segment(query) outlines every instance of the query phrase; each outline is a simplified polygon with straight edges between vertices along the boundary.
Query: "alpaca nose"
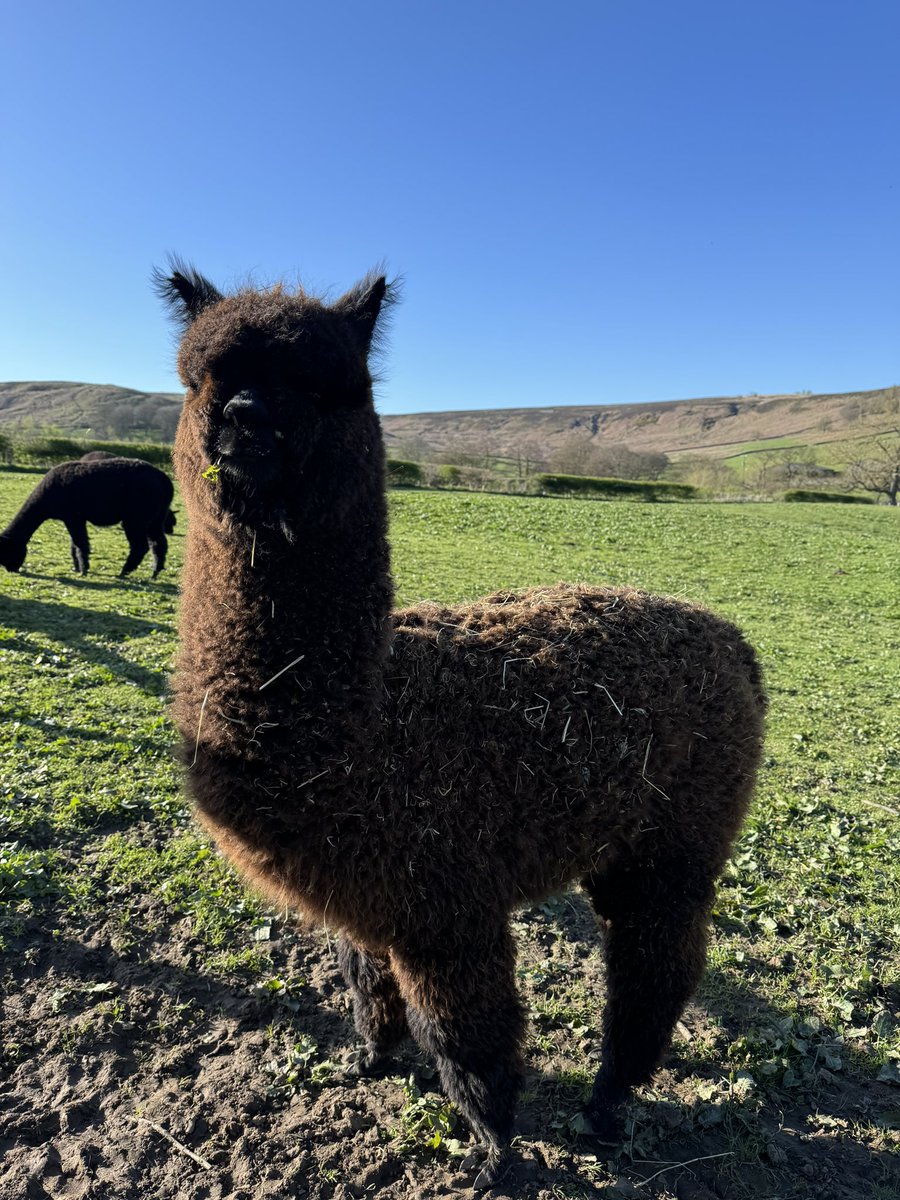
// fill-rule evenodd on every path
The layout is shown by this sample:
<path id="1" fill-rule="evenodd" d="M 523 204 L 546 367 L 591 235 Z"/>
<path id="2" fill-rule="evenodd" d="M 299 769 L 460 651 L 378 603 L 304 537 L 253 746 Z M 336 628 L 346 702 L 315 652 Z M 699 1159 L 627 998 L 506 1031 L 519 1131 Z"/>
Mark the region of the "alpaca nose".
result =
<path id="1" fill-rule="evenodd" d="M 234 395 L 226 404 L 223 411 L 224 419 L 233 423 L 236 427 L 249 431 L 257 431 L 272 425 L 271 415 L 267 407 L 255 392 L 251 390 L 244 390 Z"/>

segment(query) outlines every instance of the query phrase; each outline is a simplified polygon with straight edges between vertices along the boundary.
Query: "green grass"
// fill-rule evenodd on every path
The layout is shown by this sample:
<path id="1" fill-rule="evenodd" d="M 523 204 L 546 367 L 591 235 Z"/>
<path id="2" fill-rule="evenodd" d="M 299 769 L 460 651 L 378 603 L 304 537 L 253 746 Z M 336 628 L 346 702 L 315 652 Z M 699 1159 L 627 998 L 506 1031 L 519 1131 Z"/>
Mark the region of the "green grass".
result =
<path id="1" fill-rule="evenodd" d="M 417 493 L 405 495 L 395 503 L 394 539 L 400 597 L 452 599 L 494 589 L 569 578 L 631 584 L 700 600 L 740 623 L 763 657 L 771 703 L 766 760 L 756 804 L 718 897 L 718 934 L 711 951 L 713 1000 L 733 1008 L 748 989 L 758 989 L 781 1018 L 814 1018 L 849 1045 L 868 1043 L 873 1069 L 900 1055 L 900 1029 L 895 1022 L 900 932 L 900 514 L 886 509 L 777 505 L 681 505 L 655 506 Z M 758 1046 L 745 1052 L 745 1062 L 769 1063 Z M 814 1062 L 821 1040 L 813 1037 L 807 1059 Z M 787 968 L 766 966 L 774 958 Z"/>
<path id="2" fill-rule="evenodd" d="M 796 435 L 787 435 L 781 437 L 763 438 L 740 443 L 729 444 L 725 449 L 727 450 L 726 460 L 735 458 L 745 455 L 750 455 L 785 449 L 797 449 L 808 450 L 811 444 Z"/>
<path id="3" fill-rule="evenodd" d="M 703 601 L 741 625 L 763 658 L 771 701 L 765 763 L 756 804 L 718 893 L 710 966 L 700 997 L 710 1012 L 710 1029 L 692 1050 L 695 1061 L 726 1066 L 725 1089 L 739 1085 L 775 1106 L 814 1097 L 828 1075 L 893 1078 L 900 1060 L 898 965 L 900 911 L 900 513 L 884 508 L 802 505 L 651 505 L 404 490 L 391 495 L 394 566 L 399 604 L 425 598 L 452 601 L 504 588 L 568 580 L 625 583 Z M 108 919 L 128 938 L 150 937 L 155 911 L 192 923 L 205 971 L 264 978 L 271 964 L 258 934 L 264 911 L 188 823 L 163 696 L 175 646 L 176 590 L 183 538 L 172 537 L 170 565 L 161 582 L 149 583 L 147 563 L 129 582 L 114 578 L 127 550 L 121 530 L 92 531 L 92 574 L 84 581 L 71 576 L 65 530 L 51 522 L 33 539 L 23 576 L 0 573 L 0 666 L 4 719 L 0 727 L 0 938 L 11 944 L 36 914 L 58 927 Z M 552 1045 L 556 1029 L 579 1028 L 589 1015 L 590 996 L 566 993 L 565 973 L 554 977 L 535 1021 L 538 1044 Z M 32 475 L 0 471 L 0 518 L 8 519 L 35 482 Z M 138 903 L 149 893 L 156 909 Z"/>
<path id="4" fill-rule="evenodd" d="M 766 438 L 722 447 L 722 461 L 742 476 L 763 466 L 768 455 L 777 451 L 792 451 L 791 459 L 798 462 L 811 461 L 821 466 L 841 470 L 852 460 L 864 458 L 875 450 L 879 435 L 868 430 L 863 433 L 853 433 L 848 430 L 838 435 L 831 435 L 826 431 L 808 441 L 798 435 L 790 435 L 778 438 Z M 892 427 L 887 417 L 885 433 L 889 433 Z"/>

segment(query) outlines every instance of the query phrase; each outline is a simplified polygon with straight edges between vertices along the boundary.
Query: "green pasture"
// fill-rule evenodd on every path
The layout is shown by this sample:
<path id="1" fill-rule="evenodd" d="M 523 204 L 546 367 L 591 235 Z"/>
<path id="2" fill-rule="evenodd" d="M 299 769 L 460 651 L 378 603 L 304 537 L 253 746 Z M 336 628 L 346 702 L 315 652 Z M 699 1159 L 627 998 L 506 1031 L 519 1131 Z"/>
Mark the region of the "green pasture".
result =
<path id="1" fill-rule="evenodd" d="M 785 435 L 787 436 L 758 439 L 740 443 L 730 444 L 724 447 L 726 462 L 745 455 L 753 455 L 770 451 L 788 449 L 799 449 L 808 450 L 811 444 L 795 435 Z"/>
<path id="2" fill-rule="evenodd" d="M 409 490 L 390 495 L 397 603 L 424 598 L 453 601 L 508 587 L 571 580 L 633 585 L 704 602 L 741 625 L 763 659 L 771 702 L 766 758 L 755 807 L 719 890 L 708 978 L 700 998 L 716 1014 L 706 1052 L 721 1079 L 774 1117 L 789 1104 L 815 1106 L 821 1089 L 840 1079 L 900 1081 L 900 510 L 822 505 L 638 504 Z M 127 550 L 121 530 L 92 530 L 92 572 L 84 581 L 71 574 L 66 531 L 54 522 L 35 535 L 22 575 L 0 574 L 0 942 L 17 947 L 30 921 L 70 930 L 118 921 L 123 942 L 132 936 L 127 897 L 143 886 L 194 926 L 207 972 L 243 973 L 251 981 L 267 977 L 266 945 L 254 936 L 264 915 L 193 828 L 181 799 L 164 696 L 173 655 L 184 516 L 180 511 L 167 571 L 151 584 L 148 562 L 128 581 L 115 578 Z M 0 527 L 6 523 L 39 476 L 0 470 Z"/>
<path id="3" fill-rule="evenodd" d="M 757 471 L 767 458 L 778 452 L 792 452 L 787 457 L 798 462 L 810 461 L 820 466 L 840 470 L 844 469 L 848 462 L 877 453 L 876 441 L 878 436 L 869 431 L 853 435 L 845 431 L 838 435 L 831 435 L 826 432 L 808 440 L 799 435 L 791 435 L 775 438 L 767 438 L 721 447 L 720 455 L 723 461 L 743 478 L 750 471 Z M 890 437 L 890 426 L 884 433 Z"/>

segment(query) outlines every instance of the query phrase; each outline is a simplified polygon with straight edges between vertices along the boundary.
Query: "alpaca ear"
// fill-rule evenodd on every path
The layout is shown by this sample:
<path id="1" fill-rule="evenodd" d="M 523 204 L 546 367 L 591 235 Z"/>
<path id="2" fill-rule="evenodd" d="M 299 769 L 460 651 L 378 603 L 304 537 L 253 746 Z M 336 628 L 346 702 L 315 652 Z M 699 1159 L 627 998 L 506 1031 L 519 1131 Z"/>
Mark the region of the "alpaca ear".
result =
<path id="1" fill-rule="evenodd" d="M 173 258 L 170 262 L 171 275 L 155 268 L 152 274 L 152 282 L 155 290 L 166 305 L 177 322 L 186 329 L 202 311 L 220 301 L 223 297 L 216 287 L 191 266 Z"/>
<path id="2" fill-rule="evenodd" d="M 383 310 L 395 300 L 395 286 L 387 282 L 384 276 L 369 275 L 343 296 L 335 303 L 334 308 L 346 315 L 364 354 L 368 354 L 373 342 L 379 317 Z"/>

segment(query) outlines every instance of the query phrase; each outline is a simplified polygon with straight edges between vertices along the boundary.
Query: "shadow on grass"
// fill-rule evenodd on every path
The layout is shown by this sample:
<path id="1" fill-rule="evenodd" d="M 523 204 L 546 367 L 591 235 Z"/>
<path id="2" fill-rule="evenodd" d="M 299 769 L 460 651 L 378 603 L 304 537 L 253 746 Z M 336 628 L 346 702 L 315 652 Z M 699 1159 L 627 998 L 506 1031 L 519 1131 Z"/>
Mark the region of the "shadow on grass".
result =
<path id="1" fill-rule="evenodd" d="M 124 589 L 133 590 L 148 590 L 155 594 L 178 595 L 178 585 L 158 578 L 155 580 L 133 575 L 122 577 L 116 574 L 104 580 L 102 576 L 105 572 L 98 572 L 101 578 L 87 578 L 76 573 L 56 575 L 34 572 L 24 568 L 19 572 L 21 576 L 87 591 L 102 591 L 106 592 Z"/>
<path id="2" fill-rule="evenodd" d="M 104 667 L 128 682 L 136 684 L 151 695 L 161 695 L 165 688 L 165 675 L 130 661 L 108 642 L 171 633 L 171 625 L 114 612 L 99 611 L 50 601 L 24 599 L 0 595 L 0 624 L 25 634 L 40 633 L 75 652 L 92 665 Z M 35 656 L 46 651 L 44 647 L 33 643 L 26 636 L 7 638 L 0 642 L 0 648 Z M 99 645 L 94 639 L 101 638 L 108 644 Z M 108 585 L 93 584 L 87 586 L 104 587 Z"/>
<path id="3" fill-rule="evenodd" d="M 667 1162 L 672 1166 L 657 1181 L 657 1186 L 673 1189 L 680 1178 L 693 1179 L 701 1190 L 684 1194 L 698 1197 L 726 1196 L 748 1200 L 765 1194 L 786 1197 L 822 1196 L 840 1200 L 892 1194 L 891 1187 L 900 1189 L 900 1158 L 890 1132 L 900 1127 L 900 1108 L 895 1088 L 874 1081 L 879 1057 L 863 1043 L 835 1070 L 822 1069 L 826 1049 L 839 1047 L 839 1034 L 823 1027 L 810 1035 L 795 1016 L 760 993 L 761 984 L 748 978 L 752 970 L 769 971 L 767 964 L 747 962 L 748 981 L 711 967 L 682 1020 L 696 1034 L 688 1045 L 678 1041 L 668 1054 L 652 1082 L 629 1102 L 622 1147 L 596 1146 L 596 1154 L 640 1184 Z M 576 1153 L 591 1154 L 591 1144 L 576 1136 L 579 1110 L 590 1088 L 563 1076 L 537 1072 L 529 1073 L 533 1130 L 541 1128 L 543 1113 L 554 1112 L 558 1140 Z M 603 937 L 586 897 L 572 892 L 524 914 L 574 944 L 600 949 Z M 738 1081 L 742 1063 L 726 1058 L 726 1046 L 742 1036 L 754 1041 L 753 1084 L 744 1091 Z M 713 1051 L 702 1052 L 702 1026 L 710 1016 L 724 1033 Z M 595 1030 L 580 1067 L 589 1075 L 599 1066 L 599 1030 Z M 784 1057 L 792 1067 L 791 1087 L 783 1065 L 766 1077 L 759 1072 L 759 1059 Z M 573 1182 L 573 1197 L 585 1186 L 583 1178 Z M 805 1059 L 796 1047 L 809 1046 Z"/>

